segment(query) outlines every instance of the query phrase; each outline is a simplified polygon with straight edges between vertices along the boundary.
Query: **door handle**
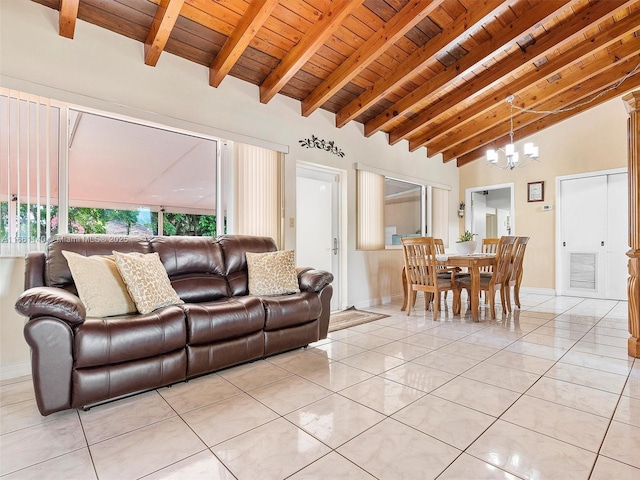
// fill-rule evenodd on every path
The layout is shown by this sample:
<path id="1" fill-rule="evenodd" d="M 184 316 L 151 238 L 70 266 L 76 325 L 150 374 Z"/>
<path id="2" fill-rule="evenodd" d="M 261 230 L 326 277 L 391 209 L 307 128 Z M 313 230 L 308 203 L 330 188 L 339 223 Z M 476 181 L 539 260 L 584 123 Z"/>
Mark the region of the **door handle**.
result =
<path id="1" fill-rule="evenodd" d="M 605 242 L 603 241 L 601 241 L 601 246 L 604 246 L 605 244 Z"/>
<path id="2" fill-rule="evenodd" d="M 337 238 L 334 238 L 333 241 L 333 254 L 336 255 L 337 255 L 338 251 L 338 242 Z"/>
<path id="3" fill-rule="evenodd" d="M 563 242 L 563 247 L 566 247 L 566 242 Z"/>

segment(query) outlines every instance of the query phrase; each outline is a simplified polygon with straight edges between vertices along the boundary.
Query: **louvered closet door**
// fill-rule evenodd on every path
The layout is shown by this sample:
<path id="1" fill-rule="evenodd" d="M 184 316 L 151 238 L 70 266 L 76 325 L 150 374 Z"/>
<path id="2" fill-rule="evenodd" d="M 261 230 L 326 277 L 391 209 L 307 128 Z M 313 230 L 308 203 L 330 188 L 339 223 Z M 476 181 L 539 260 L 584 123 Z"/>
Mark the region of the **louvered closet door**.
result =
<path id="1" fill-rule="evenodd" d="M 562 246 L 561 254 L 563 258 L 563 294 L 593 297 L 604 297 L 605 247 L 607 220 L 607 176 L 597 176 L 576 179 L 565 180 L 561 181 L 562 208 Z"/>
<path id="2" fill-rule="evenodd" d="M 627 240 L 626 225 L 627 211 L 626 174 L 604 175 L 564 180 L 560 181 L 561 209 L 561 230 L 560 265 L 562 272 L 559 293 L 563 295 L 587 296 L 593 298 L 626 299 L 626 244 Z"/>

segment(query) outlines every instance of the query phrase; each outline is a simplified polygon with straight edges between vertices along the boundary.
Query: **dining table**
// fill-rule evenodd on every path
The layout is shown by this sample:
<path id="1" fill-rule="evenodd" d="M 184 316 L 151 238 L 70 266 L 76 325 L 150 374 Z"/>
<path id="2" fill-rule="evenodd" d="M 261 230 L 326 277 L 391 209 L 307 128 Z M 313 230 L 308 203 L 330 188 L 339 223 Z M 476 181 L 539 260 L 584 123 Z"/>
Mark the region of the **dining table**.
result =
<path id="1" fill-rule="evenodd" d="M 437 260 L 437 264 L 444 267 L 456 267 L 467 270 L 471 278 L 471 290 L 470 294 L 471 312 L 471 317 L 474 322 L 479 322 L 480 276 L 482 267 L 493 267 L 496 261 L 496 257 L 495 253 L 476 253 L 472 254 L 449 254 L 442 256 Z M 401 310 L 405 310 L 408 303 L 408 292 L 404 266 L 403 268 L 402 277 L 404 296 L 403 304 Z M 454 306 L 453 315 L 460 315 L 460 304 Z"/>

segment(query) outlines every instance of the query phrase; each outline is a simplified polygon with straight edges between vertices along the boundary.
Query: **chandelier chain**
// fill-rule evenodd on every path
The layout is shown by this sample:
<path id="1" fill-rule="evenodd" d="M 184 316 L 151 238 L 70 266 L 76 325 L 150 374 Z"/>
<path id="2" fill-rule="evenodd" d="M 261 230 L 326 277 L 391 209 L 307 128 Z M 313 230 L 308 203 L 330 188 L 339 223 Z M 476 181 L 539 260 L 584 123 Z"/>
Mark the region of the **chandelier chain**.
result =
<path id="1" fill-rule="evenodd" d="M 640 62 L 631 71 L 613 85 L 603 90 L 588 100 L 575 105 L 555 110 L 538 110 L 521 107 L 514 105 L 515 97 L 512 93 L 505 100 L 510 106 L 510 128 L 509 133 L 510 143 L 503 149 L 491 149 L 487 151 L 487 160 L 489 164 L 503 170 L 512 170 L 517 167 L 523 167 L 531 161 L 538 161 L 538 147 L 531 143 L 524 144 L 524 155 L 522 159 L 519 159 L 519 153 L 515 151 L 514 138 L 514 108 L 521 112 L 544 115 L 564 113 L 581 108 L 592 103 L 603 96 L 621 86 L 623 82 L 635 74 L 640 70 Z M 506 158 L 506 162 L 500 162 L 498 151 L 504 152 Z"/>
<path id="2" fill-rule="evenodd" d="M 616 89 L 626 80 L 639 71 L 640 67 L 640 62 L 631 71 L 615 84 L 600 92 L 595 96 L 588 100 L 572 106 L 554 110 L 541 110 L 529 109 L 515 105 L 510 100 L 512 110 L 515 108 L 522 112 L 537 114 L 557 114 L 566 112 L 581 108 L 593 102 L 611 91 Z M 510 124 L 513 131 L 513 119 Z"/>

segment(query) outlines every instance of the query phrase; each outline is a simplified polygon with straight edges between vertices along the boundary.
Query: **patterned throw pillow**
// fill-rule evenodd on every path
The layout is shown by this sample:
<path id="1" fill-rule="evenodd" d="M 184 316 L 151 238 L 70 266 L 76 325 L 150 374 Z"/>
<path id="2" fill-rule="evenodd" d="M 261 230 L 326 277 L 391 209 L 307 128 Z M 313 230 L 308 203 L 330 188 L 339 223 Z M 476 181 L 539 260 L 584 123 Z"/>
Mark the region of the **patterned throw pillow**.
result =
<path id="1" fill-rule="evenodd" d="M 123 253 L 114 251 L 116 265 L 139 312 L 145 314 L 162 307 L 184 303 L 179 297 L 171 285 L 170 281 L 157 253 L 146 254 L 138 253 Z"/>
<path id="2" fill-rule="evenodd" d="M 297 274 L 295 267 L 295 252 L 291 250 L 262 253 L 255 253 L 247 252 L 246 255 L 248 270 L 248 277 L 249 291 L 250 295 L 264 296 L 296 293 L 300 292 L 298 283 Z"/>
<path id="3" fill-rule="evenodd" d="M 98 255 L 86 256 L 63 250 L 62 254 L 66 258 L 79 296 L 86 309 L 87 317 L 102 317 L 132 313 L 136 312 L 136 306 L 129 294 L 116 265 L 114 257 Z"/>

